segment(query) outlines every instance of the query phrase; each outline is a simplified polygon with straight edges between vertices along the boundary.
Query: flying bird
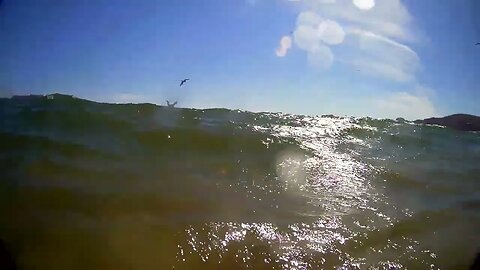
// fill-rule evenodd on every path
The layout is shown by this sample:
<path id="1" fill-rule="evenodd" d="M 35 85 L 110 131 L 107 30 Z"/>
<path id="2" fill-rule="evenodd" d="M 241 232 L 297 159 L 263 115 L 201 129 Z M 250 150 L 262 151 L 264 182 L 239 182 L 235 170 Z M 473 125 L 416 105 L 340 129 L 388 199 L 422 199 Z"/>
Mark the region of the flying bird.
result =
<path id="1" fill-rule="evenodd" d="M 480 42 L 477 42 L 476 45 L 479 46 L 480 44 Z"/>
<path id="2" fill-rule="evenodd" d="M 167 105 L 168 107 L 172 107 L 172 108 L 176 106 L 178 102 L 176 100 L 174 103 L 170 103 L 167 99 Z"/>
<path id="3" fill-rule="evenodd" d="M 181 80 L 180 85 L 180 87 L 185 84 L 188 80 L 191 80 L 187 78 L 188 79 L 185 79 Z"/>

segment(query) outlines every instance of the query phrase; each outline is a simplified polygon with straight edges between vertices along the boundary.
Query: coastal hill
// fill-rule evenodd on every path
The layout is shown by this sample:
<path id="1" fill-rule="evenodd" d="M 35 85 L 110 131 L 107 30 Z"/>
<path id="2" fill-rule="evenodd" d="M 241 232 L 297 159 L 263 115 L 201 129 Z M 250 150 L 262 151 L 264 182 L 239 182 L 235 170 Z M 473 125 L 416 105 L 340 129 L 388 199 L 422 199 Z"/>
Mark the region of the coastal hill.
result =
<path id="1" fill-rule="evenodd" d="M 422 120 L 416 120 L 415 123 L 420 124 L 431 124 L 443 126 L 463 131 L 480 131 L 480 117 L 472 115 L 464 114 L 456 114 L 440 118 L 429 118 Z"/>

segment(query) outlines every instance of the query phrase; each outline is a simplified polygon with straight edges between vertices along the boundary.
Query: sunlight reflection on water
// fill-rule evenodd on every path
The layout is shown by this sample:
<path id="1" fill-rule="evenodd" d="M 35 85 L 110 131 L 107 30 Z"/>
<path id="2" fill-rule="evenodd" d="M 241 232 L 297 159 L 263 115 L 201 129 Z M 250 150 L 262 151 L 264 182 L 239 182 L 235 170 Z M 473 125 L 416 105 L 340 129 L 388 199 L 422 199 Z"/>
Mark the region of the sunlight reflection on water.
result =
<path id="1" fill-rule="evenodd" d="M 342 131 L 355 126 L 353 120 L 344 118 L 306 117 L 296 122 L 300 126 L 276 125 L 268 127 L 252 126 L 253 130 L 270 134 L 279 139 L 294 139 L 303 151 L 307 151 L 309 155 L 296 150 L 281 152 L 277 158 L 277 185 L 283 186 L 285 190 L 293 195 L 305 198 L 311 207 L 308 213 L 299 208 L 296 214 L 315 218 L 310 223 L 296 222 L 292 220 L 286 227 L 280 227 L 274 222 L 256 222 L 246 223 L 224 222 L 214 222 L 206 224 L 202 227 L 190 227 L 186 232 L 189 246 L 179 246 L 178 259 L 185 261 L 185 250 L 189 250 L 191 254 L 197 254 L 203 261 L 207 261 L 217 254 L 219 263 L 231 244 L 244 245 L 235 256 L 237 263 L 253 266 L 252 259 L 255 255 L 253 250 L 256 245 L 267 246 L 264 263 L 274 263 L 284 269 L 311 269 L 327 262 L 323 255 L 336 258 L 330 260 L 329 265 L 338 264 L 353 267 L 360 265 L 361 261 L 356 260 L 340 248 L 358 234 L 343 223 L 341 216 L 361 211 L 375 212 L 377 210 L 371 206 L 371 202 L 377 200 L 379 196 L 369 182 L 367 176 L 370 172 L 370 167 L 356 160 L 353 156 L 337 151 L 337 146 L 349 139 L 358 144 L 354 139 L 342 136 Z M 198 236 L 203 233 L 203 237 Z"/>

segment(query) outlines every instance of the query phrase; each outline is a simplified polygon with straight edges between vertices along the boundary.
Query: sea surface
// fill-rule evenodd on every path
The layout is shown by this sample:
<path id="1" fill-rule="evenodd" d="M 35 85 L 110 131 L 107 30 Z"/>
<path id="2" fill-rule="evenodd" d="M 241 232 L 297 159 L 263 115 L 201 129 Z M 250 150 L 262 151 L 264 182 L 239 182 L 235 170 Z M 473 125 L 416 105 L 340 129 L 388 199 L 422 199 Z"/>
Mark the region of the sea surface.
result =
<path id="1" fill-rule="evenodd" d="M 236 110 L 216 109 L 199 110 L 163 107 L 150 104 L 104 104 L 59 95 L 52 100 L 41 97 L 0 99 L 0 241 L 19 269 L 433 269 L 469 269 L 480 249 L 480 134 L 453 130 L 436 126 L 423 126 L 404 121 L 328 116 L 308 116 L 277 113 L 254 113 Z"/>

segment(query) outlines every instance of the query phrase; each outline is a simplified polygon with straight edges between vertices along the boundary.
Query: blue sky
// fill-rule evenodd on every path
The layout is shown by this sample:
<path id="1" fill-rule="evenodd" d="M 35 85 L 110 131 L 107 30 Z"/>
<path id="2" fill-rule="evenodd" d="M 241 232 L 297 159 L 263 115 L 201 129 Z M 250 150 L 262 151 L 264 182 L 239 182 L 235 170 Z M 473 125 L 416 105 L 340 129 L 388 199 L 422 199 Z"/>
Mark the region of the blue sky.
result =
<path id="1" fill-rule="evenodd" d="M 211 107 L 309 114 L 330 114 L 395 118 L 401 116 L 411 119 L 461 112 L 480 115 L 480 46 L 474 46 L 480 39 L 480 8 L 480 1 L 472 0 L 439 1 L 435 0 L 213 0 L 153 1 L 117 0 L 4 0 L 0 5 L 0 95 L 61 92 L 93 100 L 113 102 L 148 102 L 164 104 L 166 100 L 178 100 L 180 106 L 202 108 Z M 178 88 L 179 80 L 185 77 L 192 79 L 185 87 Z"/>

